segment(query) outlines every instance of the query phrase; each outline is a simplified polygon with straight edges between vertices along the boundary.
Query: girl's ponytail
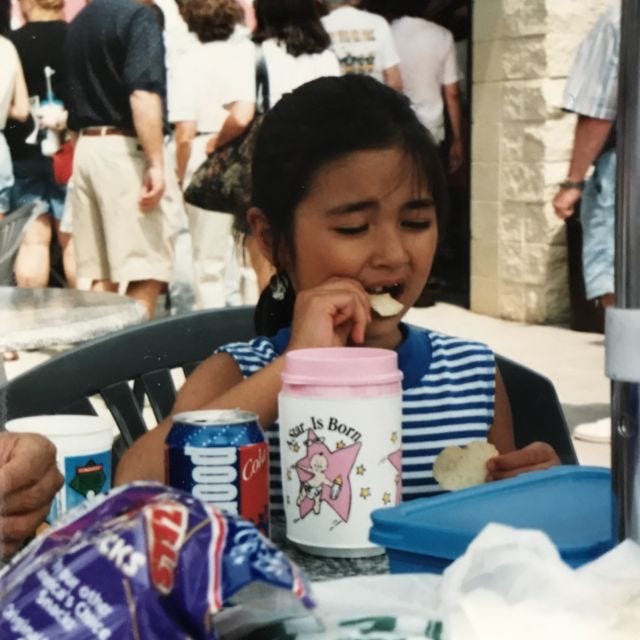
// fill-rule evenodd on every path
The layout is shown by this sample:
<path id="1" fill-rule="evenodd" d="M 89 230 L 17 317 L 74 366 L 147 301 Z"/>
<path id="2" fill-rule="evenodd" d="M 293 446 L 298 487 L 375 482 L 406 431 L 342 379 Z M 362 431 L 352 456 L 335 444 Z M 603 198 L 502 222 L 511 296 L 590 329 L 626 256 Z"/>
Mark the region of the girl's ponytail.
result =
<path id="1" fill-rule="evenodd" d="M 254 324 L 257 335 L 268 336 L 275 335 L 280 329 L 290 326 L 293 318 L 293 312 L 295 301 L 295 293 L 285 272 L 272 276 L 269 284 L 262 292 L 257 303 L 254 314 Z"/>

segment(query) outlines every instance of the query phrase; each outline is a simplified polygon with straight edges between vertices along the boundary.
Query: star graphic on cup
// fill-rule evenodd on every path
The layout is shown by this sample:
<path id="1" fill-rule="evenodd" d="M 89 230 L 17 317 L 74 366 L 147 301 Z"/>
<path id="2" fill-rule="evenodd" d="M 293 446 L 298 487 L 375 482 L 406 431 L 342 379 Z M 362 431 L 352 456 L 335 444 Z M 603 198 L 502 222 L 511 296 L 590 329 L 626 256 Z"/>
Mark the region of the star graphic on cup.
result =
<path id="1" fill-rule="evenodd" d="M 393 431 L 391 435 L 391 442 L 395 444 L 397 442 L 398 438 L 398 433 L 397 431 Z"/>
<path id="2" fill-rule="evenodd" d="M 382 499 L 383 504 L 388 505 L 391 501 L 391 497 L 389 492 L 384 492 Z"/>
<path id="3" fill-rule="evenodd" d="M 396 500 L 395 504 L 399 504 L 401 501 L 401 485 L 402 463 L 402 454 L 400 449 L 398 449 L 387 456 L 387 458 L 398 473 L 396 477 Z"/>
<path id="4" fill-rule="evenodd" d="M 339 441 L 337 442 L 336 443 L 336 449 L 341 449 L 345 448 L 346 445 L 344 441 Z"/>
<path id="5" fill-rule="evenodd" d="M 362 487 L 360 491 L 360 497 L 364 499 L 366 499 L 371 496 L 371 492 L 369 487 Z"/>
<path id="6" fill-rule="evenodd" d="M 367 471 L 366 470 L 365 466 L 361 464 L 356 469 L 356 474 L 359 475 L 365 475 L 363 474 Z"/>
<path id="7" fill-rule="evenodd" d="M 358 442 L 332 450 L 325 444 L 324 439 L 319 439 L 314 430 L 308 429 L 306 443 L 306 455 L 295 463 L 295 468 L 300 484 L 300 491 L 296 500 L 302 519 L 311 512 L 319 514 L 321 510 L 321 503 L 326 502 L 343 521 L 347 522 L 349 517 L 352 491 L 350 477 L 362 444 Z"/>

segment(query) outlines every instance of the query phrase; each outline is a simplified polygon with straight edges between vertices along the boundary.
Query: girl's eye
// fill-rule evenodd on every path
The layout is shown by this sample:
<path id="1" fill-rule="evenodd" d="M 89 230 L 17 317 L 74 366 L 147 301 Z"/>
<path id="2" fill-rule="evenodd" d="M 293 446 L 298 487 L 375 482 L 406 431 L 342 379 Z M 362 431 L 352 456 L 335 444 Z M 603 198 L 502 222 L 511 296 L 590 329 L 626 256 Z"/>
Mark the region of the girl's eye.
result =
<path id="1" fill-rule="evenodd" d="M 368 230 L 368 224 L 363 224 L 363 225 L 352 227 L 339 227 L 335 229 L 336 232 L 345 235 L 356 235 L 364 232 Z"/>
<path id="2" fill-rule="evenodd" d="M 429 229 L 433 224 L 433 220 L 406 220 L 402 222 L 402 226 L 412 229 L 421 230 L 425 229 Z"/>

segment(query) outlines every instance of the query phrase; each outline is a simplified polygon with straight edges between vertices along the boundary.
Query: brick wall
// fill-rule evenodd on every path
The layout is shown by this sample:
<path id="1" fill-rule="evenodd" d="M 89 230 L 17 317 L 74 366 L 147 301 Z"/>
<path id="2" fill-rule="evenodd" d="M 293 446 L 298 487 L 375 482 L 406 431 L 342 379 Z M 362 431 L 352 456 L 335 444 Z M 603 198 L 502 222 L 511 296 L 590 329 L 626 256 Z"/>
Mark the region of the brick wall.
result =
<path id="1" fill-rule="evenodd" d="M 582 38 L 608 4 L 608 0 L 476 0 L 474 4 L 473 41 L 473 66 L 471 256 L 471 309 L 482 314 L 535 323 L 561 323 L 567 321 L 569 309 L 568 281 L 564 223 L 557 219 L 550 204 L 558 183 L 565 177 L 573 138 L 574 116 L 559 109 L 566 76 L 572 64 L 575 51 Z"/>

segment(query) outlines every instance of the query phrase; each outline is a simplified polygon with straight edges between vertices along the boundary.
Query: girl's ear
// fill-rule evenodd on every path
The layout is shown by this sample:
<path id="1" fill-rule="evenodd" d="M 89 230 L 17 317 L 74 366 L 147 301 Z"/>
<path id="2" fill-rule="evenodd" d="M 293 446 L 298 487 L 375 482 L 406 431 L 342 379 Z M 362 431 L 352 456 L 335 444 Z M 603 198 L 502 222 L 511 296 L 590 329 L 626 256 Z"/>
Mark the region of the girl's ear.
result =
<path id="1" fill-rule="evenodd" d="M 261 251 L 264 256 L 269 262 L 273 262 L 273 236 L 270 225 L 265 215 L 262 210 L 256 207 L 251 207 L 247 212 L 246 219 L 251 232 L 252 237 L 256 240 Z"/>

